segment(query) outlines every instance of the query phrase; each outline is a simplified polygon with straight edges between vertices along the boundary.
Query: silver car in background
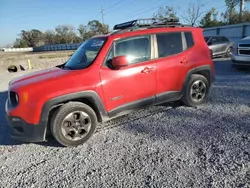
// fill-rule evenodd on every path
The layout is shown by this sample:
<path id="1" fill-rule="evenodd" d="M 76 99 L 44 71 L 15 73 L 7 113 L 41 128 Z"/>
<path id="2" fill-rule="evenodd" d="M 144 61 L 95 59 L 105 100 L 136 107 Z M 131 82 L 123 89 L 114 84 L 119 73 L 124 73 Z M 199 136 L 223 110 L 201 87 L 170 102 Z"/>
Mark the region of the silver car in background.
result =
<path id="1" fill-rule="evenodd" d="M 242 39 L 241 40 L 234 43 L 233 49 L 231 57 L 232 63 L 232 67 L 238 69 L 250 68 L 250 36 Z"/>
<path id="2" fill-rule="evenodd" d="M 233 47 L 233 42 L 228 39 L 227 37 L 221 36 L 205 36 L 204 38 L 208 46 L 212 53 L 212 57 L 231 57 L 231 55 Z"/>

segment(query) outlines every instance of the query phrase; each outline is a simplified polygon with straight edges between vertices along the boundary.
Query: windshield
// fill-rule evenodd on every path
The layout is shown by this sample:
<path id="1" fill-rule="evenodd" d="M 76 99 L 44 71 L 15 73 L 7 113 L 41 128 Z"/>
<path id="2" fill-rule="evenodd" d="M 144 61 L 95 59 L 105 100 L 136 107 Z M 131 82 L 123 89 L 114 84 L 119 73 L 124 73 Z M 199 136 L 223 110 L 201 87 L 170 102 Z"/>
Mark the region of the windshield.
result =
<path id="1" fill-rule="evenodd" d="M 75 52 L 69 59 L 64 66 L 65 68 L 72 69 L 82 69 L 87 67 L 92 64 L 103 45 L 106 40 L 106 37 L 102 37 L 98 38 L 94 38 L 86 40 Z"/>

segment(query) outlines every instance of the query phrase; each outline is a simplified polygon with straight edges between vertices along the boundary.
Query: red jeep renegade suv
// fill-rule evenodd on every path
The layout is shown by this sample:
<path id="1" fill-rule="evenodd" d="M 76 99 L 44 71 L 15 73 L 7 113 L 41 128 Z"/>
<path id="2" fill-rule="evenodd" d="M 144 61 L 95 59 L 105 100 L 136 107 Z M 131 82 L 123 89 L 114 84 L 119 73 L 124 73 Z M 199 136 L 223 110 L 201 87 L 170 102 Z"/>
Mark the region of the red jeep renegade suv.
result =
<path id="1" fill-rule="evenodd" d="M 215 78 L 213 62 L 211 58 L 209 49 L 204 39 L 202 29 L 180 24 L 178 20 L 164 19 L 160 20 L 152 19 L 139 19 L 115 25 L 112 33 L 105 35 L 95 36 L 85 41 L 69 59 L 66 63 L 50 69 L 38 71 L 13 80 L 9 84 L 8 98 L 6 102 L 6 116 L 11 129 L 11 137 L 25 142 L 39 142 L 47 140 L 47 133 L 51 132 L 55 139 L 63 146 L 76 146 L 84 143 L 93 135 L 99 122 L 104 122 L 112 118 L 126 114 L 132 111 L 146 106 L 175 101 L 179 101 L 188 106 L 196 106 L 202 104 L 209 93 L 209 89 Z"/>

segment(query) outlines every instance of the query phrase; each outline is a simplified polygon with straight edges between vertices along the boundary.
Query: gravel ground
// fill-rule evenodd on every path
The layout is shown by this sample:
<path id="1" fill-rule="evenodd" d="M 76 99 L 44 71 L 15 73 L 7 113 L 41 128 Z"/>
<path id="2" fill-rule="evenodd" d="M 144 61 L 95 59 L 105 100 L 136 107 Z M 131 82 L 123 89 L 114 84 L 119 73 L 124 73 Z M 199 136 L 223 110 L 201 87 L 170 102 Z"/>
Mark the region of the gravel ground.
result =
<path id="1" fill-rule="evenodd" d="M 0 187 L 165 187 L 238 187 L 242 188 L 250 187 L 250 72 L 241 72 L 231 69 L 229 60 L 216 60 L 216 81 L 211 91 L 208 103 L 196 109 L 178 106 L 161 105 L 144 109 L 112 121 L 102 126 L 96 134 L 84 145 L 74 148 L 67 148 L 61 147 L 54 141 L 40 144 L 16 142 L 10 139 L 7 125 L 4 116 L 4 103 L 6 99 L 6 92 L 1 92 L 0 99 Z M 11 78 L 4 76 L 5 81 L 0 83 L 1 91 L 7 90 L 7 81 Z"/>

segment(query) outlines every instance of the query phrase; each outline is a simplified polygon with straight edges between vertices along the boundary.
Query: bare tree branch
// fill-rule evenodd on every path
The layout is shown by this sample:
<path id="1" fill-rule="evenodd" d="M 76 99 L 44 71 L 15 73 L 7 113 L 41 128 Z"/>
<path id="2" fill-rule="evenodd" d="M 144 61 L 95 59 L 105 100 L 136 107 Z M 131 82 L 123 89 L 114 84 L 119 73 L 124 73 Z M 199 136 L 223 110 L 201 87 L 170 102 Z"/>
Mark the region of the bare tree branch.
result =
<path id="1" fill-rule="evenodd" d="M 186 23 L 193 26 L 199 25 L 198 24 L 203 14 L 202 9 L 203 5 L 200 0 L 198 0 L 195 2 L 190 1 L 186 12 L 183 16 L 180 16 L 184 21 Z"/>

